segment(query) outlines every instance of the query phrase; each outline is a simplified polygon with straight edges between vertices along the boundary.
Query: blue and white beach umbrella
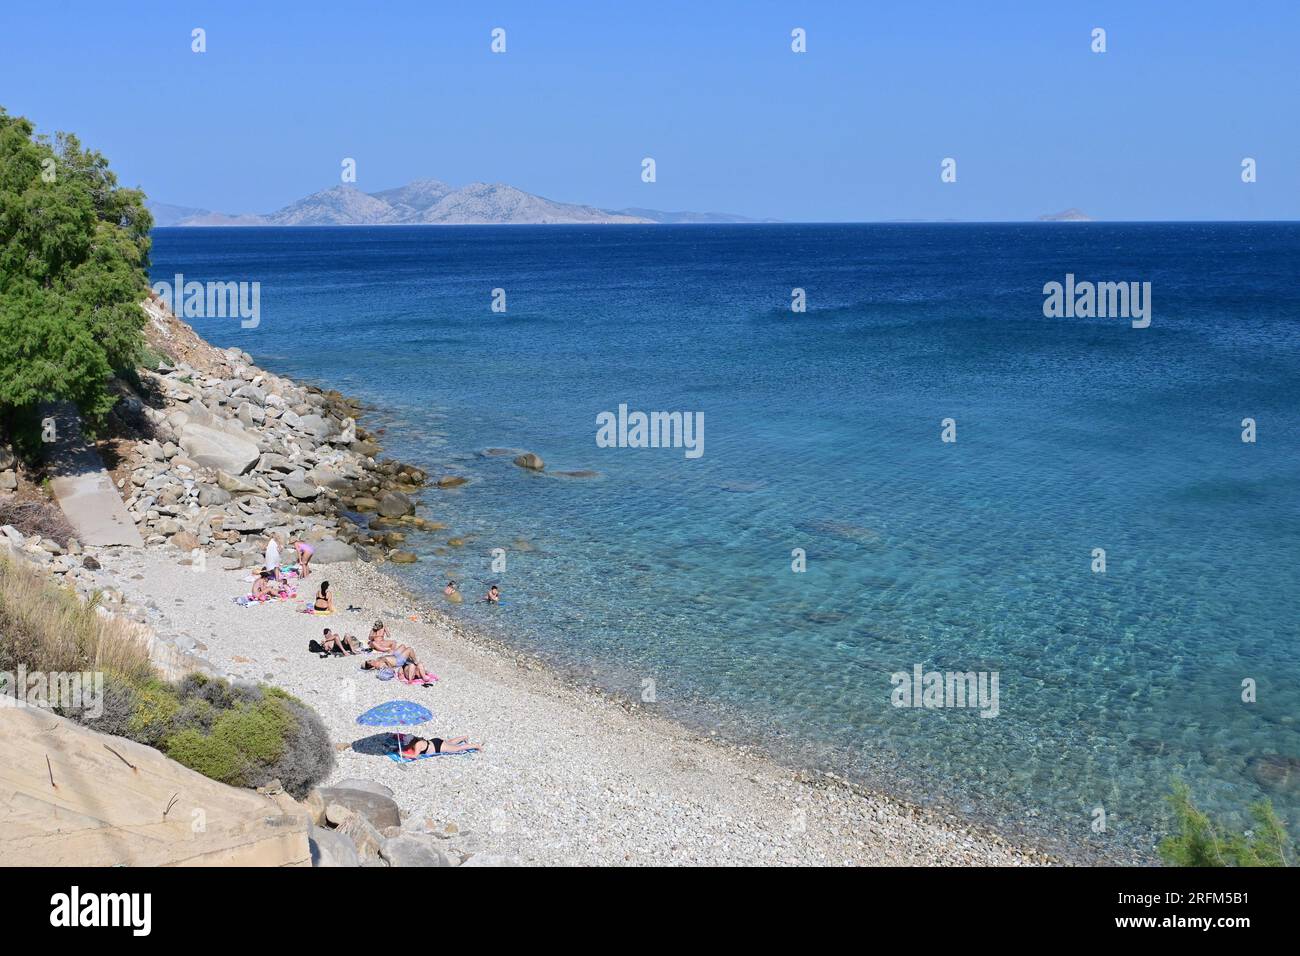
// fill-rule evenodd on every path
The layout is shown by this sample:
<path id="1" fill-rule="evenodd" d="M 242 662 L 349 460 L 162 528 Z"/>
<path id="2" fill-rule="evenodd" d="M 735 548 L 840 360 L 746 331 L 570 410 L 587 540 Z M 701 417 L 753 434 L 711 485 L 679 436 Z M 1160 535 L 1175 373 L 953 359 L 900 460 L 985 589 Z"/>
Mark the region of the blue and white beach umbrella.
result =
<path id="1" fill-rule="evenodd" d="M 400 728 L 420 725 L 431 721 L 433 717 L 431 711 L 419 704 L 406 700 L 394 700 L 374 707 L 357 717 L 357 723 L 364 726 L 392 728 L 396 727 Z M 401 729 L 396 731 L 399 759 L 405 759 L 403 754 Z"/>

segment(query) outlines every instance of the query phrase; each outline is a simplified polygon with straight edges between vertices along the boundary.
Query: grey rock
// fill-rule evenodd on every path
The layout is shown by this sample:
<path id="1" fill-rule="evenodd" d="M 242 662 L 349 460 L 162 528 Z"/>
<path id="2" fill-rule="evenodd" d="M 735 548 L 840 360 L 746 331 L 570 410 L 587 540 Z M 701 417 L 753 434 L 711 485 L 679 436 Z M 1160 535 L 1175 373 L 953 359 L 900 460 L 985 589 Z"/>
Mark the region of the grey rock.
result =
<path id="1" fill-rule="evenodd" d="M 307 480 L 311 481 L 320 486 L 337 490 L 346 489 L 349 485 L 348 479 L 342 474 L 336 470 L 327 466 L 317 466 L 309 471 L 306 476 Z"/>
<path id="2" fill-rule="evenodd" d="M 232 475 L 218 469 L 217 478 L 219 487 L 232 494 L 264 494 L 261 488 L 252 482 Z"/>
<path id="3" fill-rule="evenodd" d="M 379 829 L 389 826 L 401 826 L 399 807 L 392 798 L 380 794 L 345 788 L 320 788 L 320 796 L 326 807 L 333 803 L 338 804 L 365 818 L 374 828 Z"/>
<path id="4" fill-rule="evenodd" d="M 321 493 L 319 488 L 307 481 L 294 479 L 288 479 L 283 482 L 284 489 L 296 499 L 304 501 L 314 500 Z"/>
<path id="5" fill-rule="evenodd" d="M 513 459 L 513 463 L 518 466 L 526 469 L 539 471 L 544 469 L 545 464 L 542 458 L 536 454 L 531 452 L 527 452 L 517 456 Z"/>
<path id="6" fill-rule="evenodd" d="M 361 812 L 354 812 L 334 831 L 350 838 L 363 865 L 386 864 L 381 855 L 384 838 L 377 827 Z"/>
<path id="7" fill-rule="evenodd" d="M 346 834 L 312 825 L 309 832 L 309 843 L 312 867 L 360 867 L 360 859 L 354 844 Z"/>
<path id="8" fill-rule="evenodd" d="M 382 516 L 391 518 L 400 517 L 414 513 L 414 505 L 410 498 L 401 492 L 393 491 L 387 491 L 379 498 L 378 511 Z"/>
<path id="9" fill-rule="evenodd" d="M 231 493 L 225 489 L 218 486 L 201 485 L 198 492 L 198 501 L 201 506 L 208 507 L 225 505 L 233 499 Z"/>
<path id="10" fill-rule="evenodd" d="M 319 439 L 326 439 L 336 430 L 331 422 L 319 415 L 311 414 L 302 417 L 298 423 L 298 429 Z"/>
<path id="11" fill-rule="evenodd" d="M 315 551 L 312 565 L 340 563 L 355 561 L 359 559 L 358 551 L 350 545 L 337 539 L 327 539 L 314 545 Z"/>
<path id="12" fill-rule="evenodd" d="M 180 446 L 187 456 L 200 465 L 221 470 L 233 475 L 240 475 L 252 468 L 259 461 L 260 453 L 256 444 L 247 438 L 238 436 L 229 432 L 191 422 L 181 429 Z"/>
<path id="13" fill-rule="evenodd" d="M 384 840 L 379 853 L 392 867 L 445 867 L 453 865 L 447 856 L 424 840 L 408 835 L 403 835 Z"/>
<path id="14" fill-rule="evenodd" d="M 380 783 L 362 778 L 348 778 L 336 783 L 337 788 L 359 790 L 374 793 L 387 797 L 393 797 L 394 793 L 392 789 Z"/>

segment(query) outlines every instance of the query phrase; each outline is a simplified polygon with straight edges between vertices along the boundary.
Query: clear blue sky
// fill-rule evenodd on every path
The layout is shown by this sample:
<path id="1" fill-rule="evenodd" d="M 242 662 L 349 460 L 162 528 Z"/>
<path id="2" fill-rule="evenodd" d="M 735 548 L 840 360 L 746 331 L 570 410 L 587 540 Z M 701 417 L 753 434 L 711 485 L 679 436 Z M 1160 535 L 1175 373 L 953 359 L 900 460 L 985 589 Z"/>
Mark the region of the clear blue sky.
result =
<path id="1" fill-rule="evenodd" d="M 0 6 L 0 105 L 50 131 L 68 129 L 108 156 L 122 179 L 158 200 L 230 212 L 266 212 L 338 181 L 342 157 L 357 159 L 360 187 L 371 192 L 428 176 L 459 184 L 499 180 L 551 198 L 606 206 L 727 211 L 792 220 L 1018 219 L 1075 206 L 1097 217 L 1119 219 L 1297 219 L 1300 213 L 1300 0 L 1067 2 L 1063 0 L 785 3 L 745 0 L 635 2 L 399 0 L 379 2 L 105 2 L 46 0 Z M 1258 160 L 1259 182 L 1242 185 L 1239 164 L 1246 155 Z M 507 30 L 507 53 L 495 56 L 488 48 L 493 27 Z M 956 184 L 939 182 L 942 158 L 958 159 Z M 640 160 L 655 157 L 659 182 L 641 183 Z M 207 29 L 208 53 L 190 52 L 193 27 Z M 1090 52 L 1090 31 L 1106 28 L 1108 53 Z M 793 27 L 807 29 L 808 53 L 789 50 Z"/>

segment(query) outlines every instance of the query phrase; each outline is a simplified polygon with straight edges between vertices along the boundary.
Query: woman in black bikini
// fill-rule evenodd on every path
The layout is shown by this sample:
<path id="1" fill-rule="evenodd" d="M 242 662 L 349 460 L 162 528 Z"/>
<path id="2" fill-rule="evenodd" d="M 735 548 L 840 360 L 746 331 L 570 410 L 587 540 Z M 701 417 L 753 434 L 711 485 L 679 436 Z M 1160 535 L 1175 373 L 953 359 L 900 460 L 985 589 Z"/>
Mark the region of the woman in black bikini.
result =
<path id="1" fill-rule="evenodd" d="M 413 737 L 402 750 L 402 756 L 408 759 L 417 758 L 427 753 L 444 754 L 458 754 L 476 750 L 481 752 L 484 748 L 483 744 L 471 744 L 468 737 L 463 736 L 449 739 Z"/>
<path id="2" fill-rule="evenodd" d="M 333 603 L 332 596 L 329 595 L 329 581 L 323 581 L 314 600 L 314 609 L 318 612 L 333 612 Z"/>

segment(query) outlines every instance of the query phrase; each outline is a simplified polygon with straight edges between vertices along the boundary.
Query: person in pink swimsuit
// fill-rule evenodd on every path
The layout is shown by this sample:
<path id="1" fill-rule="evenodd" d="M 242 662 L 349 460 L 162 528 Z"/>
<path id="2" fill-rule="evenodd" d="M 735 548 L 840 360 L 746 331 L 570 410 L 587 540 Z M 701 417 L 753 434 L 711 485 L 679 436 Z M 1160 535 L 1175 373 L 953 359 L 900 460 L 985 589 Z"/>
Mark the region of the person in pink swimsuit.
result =
<path id="1" fill-rule="evenodd" d="M 293 546 L 298 557 L 299 573 L 300 578 L 305 578 L 309 576 L 309 568 L 310 562 L 314 554 L 314 549 L 312 545 L 303 540 L 299 539 L 294 541 Z"/>

